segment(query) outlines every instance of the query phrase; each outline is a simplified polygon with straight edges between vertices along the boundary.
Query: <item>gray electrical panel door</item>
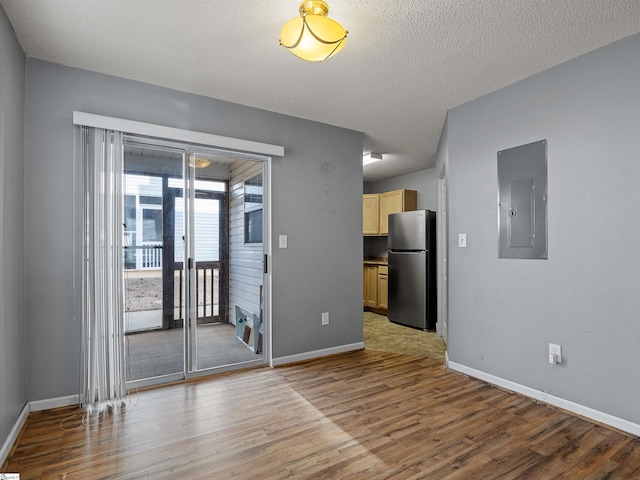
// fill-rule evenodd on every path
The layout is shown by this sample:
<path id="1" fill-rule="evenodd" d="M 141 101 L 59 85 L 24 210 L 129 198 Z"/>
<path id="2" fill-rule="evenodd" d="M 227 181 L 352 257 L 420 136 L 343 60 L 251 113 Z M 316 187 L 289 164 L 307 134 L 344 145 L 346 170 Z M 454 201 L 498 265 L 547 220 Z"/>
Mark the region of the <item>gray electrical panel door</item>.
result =
<path id="1" fill-rule="evenodd" d="M 546 139 L 536 142 L 500 151 L 497 155 L 498 173 L 498 186 L 499 258 L 538 259 L 547 259 L 547 148 Z"/>

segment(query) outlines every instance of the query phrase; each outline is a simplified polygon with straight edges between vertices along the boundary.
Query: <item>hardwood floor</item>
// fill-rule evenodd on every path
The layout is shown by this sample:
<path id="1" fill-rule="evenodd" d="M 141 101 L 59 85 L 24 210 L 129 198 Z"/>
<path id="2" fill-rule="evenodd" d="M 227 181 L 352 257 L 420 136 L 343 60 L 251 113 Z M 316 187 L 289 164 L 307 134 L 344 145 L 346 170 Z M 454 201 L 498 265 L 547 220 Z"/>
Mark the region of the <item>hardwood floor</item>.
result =
<path id="1" fill-rule="evenodd" d="M 77 479 L 102 478 L 143 479 L 290 479 L 597 479 L 640 478 L 640 440 L 447 370 L 438 359 L 365 350 L 272 369 L 266 368 L 236 372 L 133 394 L 130 405 L 85 427 L 80 424 L 80 412 L 75 407 L 32 413 L 3 471 L 21 473 L 21 480 L 34 478 Z"/>

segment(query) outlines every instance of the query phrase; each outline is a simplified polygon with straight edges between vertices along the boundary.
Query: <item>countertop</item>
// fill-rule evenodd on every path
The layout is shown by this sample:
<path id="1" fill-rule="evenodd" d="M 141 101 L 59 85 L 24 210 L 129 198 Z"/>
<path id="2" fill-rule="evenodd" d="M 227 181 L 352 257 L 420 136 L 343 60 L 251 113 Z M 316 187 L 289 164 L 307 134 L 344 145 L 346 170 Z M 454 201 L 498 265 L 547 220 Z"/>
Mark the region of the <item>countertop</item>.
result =
<path id="1" fill-rule="evenodd" d="M 388 259 L 385 257 L 366 257 L 362 260 L 364 264 L 377 265 L 388 265 Z"/>

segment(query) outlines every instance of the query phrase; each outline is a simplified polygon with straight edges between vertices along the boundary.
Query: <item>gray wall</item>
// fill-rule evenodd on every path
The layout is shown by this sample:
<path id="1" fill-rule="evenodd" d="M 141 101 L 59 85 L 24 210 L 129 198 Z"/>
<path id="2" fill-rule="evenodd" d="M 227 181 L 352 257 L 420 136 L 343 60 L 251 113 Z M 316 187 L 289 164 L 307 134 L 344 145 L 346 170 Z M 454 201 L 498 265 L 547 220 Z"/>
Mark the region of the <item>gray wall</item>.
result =
<path id="1" fill-rule="evenodd" d="M 4 13 L 0 7 L 0 266 L 0 351 L 0 448 L 4 442 L 27 400 L 26 379 L 24 289 L 24 222 L 23 218 L 24 154 L 24 92 L 25 56 Z"/>
<path id="2" fill-rule="evenodd" d="M 435 167 L 375 182 L 365 182 L 363 185 L 363 193 L 380 193 L 402 189 L 415 190 L 418 192 L 417 197 L 417 208 L 422 209 L 437 210 L 437 176 Z M 387 237 L 363 237 L 364 253 L 366 257 L 387 257 Z"/>
<path id="3" fill-rule="evenodd" d="M 415 190 L 418 192 L 417 203 L 417 208 L 422 209 L 437 210 L 437 177 L 435 168 L 430 168 L 412 173 L 394 177 L 370 183 L 371 189 L 370 193 L 380 193 L 402 189 Z"/>
<path id="4" fill-rule="evenodd" d="M 272 161 L 272 240 L 276 247 L 278 234 L 289 235 L 289 249 L 273 249 L 273 353 L 279 357 L 362 341 L 361 297 L 362 293 L 361 240 L 362 133 L 127 80 L 30 59 L 27 63 L 26 100 L 26 259 L 28 302 L 28 393 L 30 401 L 78 393 L 80 322 L 73 318 L 72 262 L 79 254 L 72 249 L 73 136 L 72 111 L 76 110 L 281 145 L 285 147 L 285 156 Z M 321 314 L 330 311 L 330 326 L 321 327 Z"/>
<path id="5" fill-rule="evenodd" d="M 449 357 L 453 361 L 640 424 L 640 377 L 637 373 L 640 339 L 640 282 L 638 278 L 640 250 L 634 242 L 640 237 L 640 56 L 640 36 L 635 35 L 449 111 L 448 121 L 450 205 L 450 294 Z M 497 259 L 496 151 L 542 139 L 548 140 L 548 261 Z M 556 366 L 548 364 L 548 342 L 562 344 L 564 363 Z M 456 247 L 457 233 L 467 233 L 467 249 Z"/>

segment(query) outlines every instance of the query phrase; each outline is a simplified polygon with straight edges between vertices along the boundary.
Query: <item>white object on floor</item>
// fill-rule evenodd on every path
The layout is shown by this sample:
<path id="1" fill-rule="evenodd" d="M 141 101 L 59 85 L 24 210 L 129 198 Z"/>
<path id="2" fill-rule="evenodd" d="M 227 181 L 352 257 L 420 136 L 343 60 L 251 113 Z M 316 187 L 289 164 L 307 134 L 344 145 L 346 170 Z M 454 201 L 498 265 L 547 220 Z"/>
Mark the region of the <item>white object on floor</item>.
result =
<path id="1" fill-rule="evenodd" d="M 162 328 L 162 312 L 161 308 L 156 310 L 125 312 L 125 331 L 128 332 L 159 328 Z"/>

